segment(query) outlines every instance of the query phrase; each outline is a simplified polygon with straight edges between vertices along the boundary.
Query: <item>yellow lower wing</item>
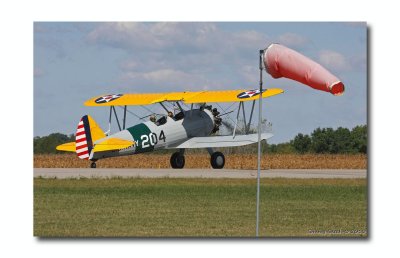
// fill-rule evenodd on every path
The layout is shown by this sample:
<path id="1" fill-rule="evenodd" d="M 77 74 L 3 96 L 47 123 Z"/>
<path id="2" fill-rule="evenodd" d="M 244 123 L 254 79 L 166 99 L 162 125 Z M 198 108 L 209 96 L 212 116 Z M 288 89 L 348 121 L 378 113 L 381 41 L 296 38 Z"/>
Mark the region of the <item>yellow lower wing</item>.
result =
<path id="1" fill-rule="evenodd" d="M 133 146 L 134 144 L 134 142 L 133 141 L 125 140 L 117 138 L 109 138 L 111 139 L 107 139 L 99 143 L 95 144 L 93 150 L 96 152 L 108 151 L 125 149 Z"/>

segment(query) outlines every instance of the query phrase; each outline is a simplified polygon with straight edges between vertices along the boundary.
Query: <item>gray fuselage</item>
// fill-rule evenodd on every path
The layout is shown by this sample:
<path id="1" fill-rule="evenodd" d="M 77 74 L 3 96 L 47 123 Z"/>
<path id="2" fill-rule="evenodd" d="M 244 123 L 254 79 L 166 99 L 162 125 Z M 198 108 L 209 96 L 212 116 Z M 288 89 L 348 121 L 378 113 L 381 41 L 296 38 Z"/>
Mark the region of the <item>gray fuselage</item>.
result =
<path id="1" fill-rule="evenodd" d="M 134 145 L 126 149 L 109 151 L 96 152 L 92 152 L 90 156 L 91 161 L 109 157 L 128 155 L 152 151 L 159 149 L 165 149 L 174 148 L 192 137 L 200 137 L 209 136 L 212 132 L 215 125 L 214 118 L 211 112 L 206 109 L 194 109 L 192 110 L 184 111 L 178 114 L 173 117 L 163 116 L 155 122 L 149 121 L 135 125 L 119 132 L 94 142 L 95 145 L 111 138 L 116 138 L 124 140 L 133 141 Z"/>

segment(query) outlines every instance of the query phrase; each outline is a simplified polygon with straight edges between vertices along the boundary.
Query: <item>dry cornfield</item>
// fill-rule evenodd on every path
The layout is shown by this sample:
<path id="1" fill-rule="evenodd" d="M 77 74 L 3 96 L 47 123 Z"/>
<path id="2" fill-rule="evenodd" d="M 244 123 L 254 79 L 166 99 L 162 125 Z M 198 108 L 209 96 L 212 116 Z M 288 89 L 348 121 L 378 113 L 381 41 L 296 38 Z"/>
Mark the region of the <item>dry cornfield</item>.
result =
<path id="1" fill-rule="evenodd" d="M 262 156 L 262 169 L 367 169 L 367 155 L 361 154 L 354 154 L 350 155 L 342 154 L 306 154 L 302 155 L 296 154 L 267 154 Z M 111 158 L 97 161 L 97 168 L 170 168 L 170 154 L 138 154 L 130 156 Z M 91 162 L 84 160 L 80 160 L 75 154 L 38 154 L 34 156 L 34 168 L 88 168 Z M 226 160 L 225 168 L 232 169 L 257 169 L 257 155 L 253 154 L 230 154 L 225 156 Z M 208 154 L 193 154 L 185 155 L 185 168 L 211 168 Z"/>

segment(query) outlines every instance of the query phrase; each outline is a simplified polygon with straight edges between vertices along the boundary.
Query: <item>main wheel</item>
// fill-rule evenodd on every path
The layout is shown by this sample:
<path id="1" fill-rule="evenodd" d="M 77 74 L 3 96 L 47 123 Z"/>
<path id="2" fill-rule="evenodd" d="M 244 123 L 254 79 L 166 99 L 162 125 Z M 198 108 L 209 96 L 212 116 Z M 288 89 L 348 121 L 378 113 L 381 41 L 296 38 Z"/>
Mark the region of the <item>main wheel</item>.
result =
<path id="1" fill-rule="evenodd" d="M 92 162 L 90 167 L 92 168 L 96 168 L 96 163 L 94 162 Z"/>
<path id="2" fill-rule="evenodd" d="M 172 168 L 177 169 L 182 169 L 184 167 L 185 163 L 185 159 L 184 154 L 183 156 L 180 152 L 176 152 L 174 153 L 173 153 L 170 160 L 171 166 Z"/>
<path id="3" fill-rule="evenodd" d="M 224 155 L 220 152 L 214 152 L 211 156 L 211 166 L 215 169 L 221 169 L 223 168 L 225 163 L 225 159 Z"/>

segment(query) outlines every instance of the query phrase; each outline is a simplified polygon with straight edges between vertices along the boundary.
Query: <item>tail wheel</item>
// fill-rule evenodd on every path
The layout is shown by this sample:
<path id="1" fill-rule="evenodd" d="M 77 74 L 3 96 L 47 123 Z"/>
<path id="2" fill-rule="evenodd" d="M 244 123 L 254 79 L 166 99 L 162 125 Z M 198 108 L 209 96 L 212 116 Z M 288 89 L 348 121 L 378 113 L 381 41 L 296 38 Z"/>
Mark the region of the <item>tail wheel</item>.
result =
<path id="1" fill-rule="evenodd" d="M 214 152 L 211 156 L 211 166 L 215 169 L 221 169 L 223 168 L 225 163 L 225 159 L 224 155 L 220 152 Z"/>
<path id="2" fill-rule="evenodd" d="M 96 168 L 96 163 L 94 162 L 92 162 L 90 167 L 92 168 Z"/>
<path id="3" fill-rule="evenodd" d="M 172 168 L 177 169 L 182 169 L 184 167 L 185 163 L 185 159 L 184 154 L 183 156 L 180 152 L 176 152 L 174 153 L 173 153 L 170 160 L 171 166 Z"/>

